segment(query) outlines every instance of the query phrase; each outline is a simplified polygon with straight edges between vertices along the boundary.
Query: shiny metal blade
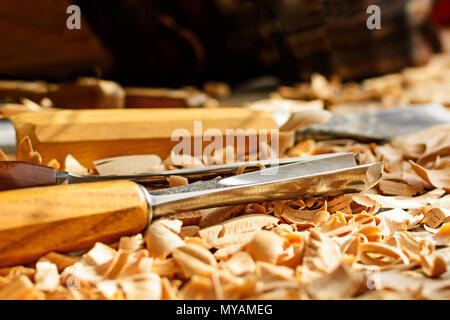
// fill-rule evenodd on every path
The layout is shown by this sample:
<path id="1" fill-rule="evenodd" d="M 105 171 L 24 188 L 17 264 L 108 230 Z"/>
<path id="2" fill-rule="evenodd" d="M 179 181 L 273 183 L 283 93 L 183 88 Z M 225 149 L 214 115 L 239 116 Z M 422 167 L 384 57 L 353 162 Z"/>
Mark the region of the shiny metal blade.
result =
<path id="1" fill-rule="evenodd" d="M 333 195 L 351 192 L 361 192 L 369 189 L 376 185 L 382 176 L 383 162 L 373 164 L 320 171 L 314 173 L 293 175 L 279 179 L 278 175 L 268 176 L 272 179 L 265 179 L 259 183 L 253 183 L 235 186 L 224 185 L 220 180 L 214 180 L 181 187 L 165 189 L 150 193 L 148 199 L 154 218 L 174 213 L 205 208 L 275 200 L 284 200 L 299 197 L 305 197 L 321 195 Z"/>
<path id="2" fill-rule="evenodd" d="M 15 155 L 16 153 L 16 131 L 14 126 L 12 122 L 8 119 L 4 118 L 5 119 L 0 119 L 0 148 L 7 154 Z"/>
<path id="3" fill-rule="evenodd" d="M 356 166 L 356 161 L 353 153 L 341 153 L 339 154 L 331 154 L 321 158 L 311 159 L 311 160 L 268 169 L 227 178 L 220 181 L 221 184 L 227 186 L 234 186 L 259 183 L 272 182 L 276 179 L 278 181 L 294 178 L 298 178 L 305 177 L 316 174 L 319 172 L 323 172 L 352 167 Z"/>
<path id="4" fill-rule="evenodd" d="M 198 168 L 183 169 L 160 172 L 155 172 L 143 174 L 104 176 L 82 176 L 73 174 L 66 172 L 57 172 L 57 179 L 59 184 L 68 181 L 68 183 L 74 183 L 93 182 L 113 180 L 128 180 L 140 183 L 150 183 L 154 184 L 163 183 L 167 183 L 166 178 L 175 175 L 183 176 L 192 180 L 206 179 L 216 177 L 220 175 L 224 176 L 233 174 L 236 170 L 243 166 L 247 166 L 246 171 L 251 171 L 260 170 L 259 164 L 268 167 L 275 167 L 275 168 L 295 163 L 302 163 L 307 161 L 323 159 L 333 157 L 338 157 L 342 155 L 347 155 L 348 158 L 351 153 L 337 153 L 335 154 L 329 154 L 306 157 L 297 157 L 277 159 L 272 159 L 244 162 L 233 163 L 221 165 L 217 165 Z"/>

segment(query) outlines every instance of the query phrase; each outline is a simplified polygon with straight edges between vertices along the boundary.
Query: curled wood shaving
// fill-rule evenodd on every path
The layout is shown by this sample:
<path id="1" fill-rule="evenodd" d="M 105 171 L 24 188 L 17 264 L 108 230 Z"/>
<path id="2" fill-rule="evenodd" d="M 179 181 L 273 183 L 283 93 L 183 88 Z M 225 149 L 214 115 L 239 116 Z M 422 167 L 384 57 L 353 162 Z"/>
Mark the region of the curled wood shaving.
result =
<path id="1" fill-rule="evenodd" d="M 60 163 L 55 159 L 53 159 L 47 163 L 48 168 L 49 167 L 52 167 L 54 170 L 58 171 L 61 167 Z"/>
<path id="2" fill-rule="evenodd" d="M 170 187 L 175 187 L 187 185 L 189 184 L 188 179 L 184 177 L 180 176 L 171 176 L 166 180 L 168 180 L 169 186 Z"/>
<path id="3" fill-rule="evenodd" d="M 83 166 L 70 154 L 68 154 L 65 159 L 64 168 L 65 171 L 75 174 L 80 175 L 87 175 L 89 174 L 89 170 Z"/>
<path id="4" fill-rule="evenodd" d="M 361 261 L 365 263 L 375 265 L 382 266 L 399 263 L 400 262 L 404 264 L 409 264 L 409 259 L 402 252 L 395 248 L 384 244 L 378 243 L 373 243 L 368 242 L 359 244 L 359 253 Z M 375 258 L 368 255 L 373 254 L 380 257 Z"/>
<path id="5" fill-rule="evenodd" d="M 241 213 L 246 209 L 246 205 L 240 205 L 236 206 L 231 206 L 219 208 L 215 208 L 202 210 L 203 214 L 201 219 L 199 223 L 199 228 L 205 228 L 222 222 L 226 220 L 234 217 Z"/>
<path id="6" fill-rule="evenodd" d="M 187 277 L 190 277 L 195 274 L 205 276 L 211 275 L 215 270 L 216 260 L 212 254 L 206 249 L 200 246 L 191 244 L 175 249 L 173 253 L 174 260 L 181 266 L 181 268 Z"/>
<path id="7" fill-rule="evenodd" d="M 450 243 L 450 223 L 444 223 L 436 234 L 434 234 L 431 238 L 435 245 L 438 246 L 449 245 Z"/>
<path id="8" fill-rule="evenodd" d="M 29 136 L 25 136 L 19 143 L 17 153 L 17 159 L 20 161 L 30 162 L 36 164 L 42 164 L 42 157 L 39 152 L 34 151 L 31 140 Z"/>
<path id="9" fill-rule="evenodd" d="M 379 183 L 379 187 L 381 191 L 384 195 L 392 195 L 410 197 L 415 195 L 421 190 L 410 186 L 410 185 L 400 182 L 393 181 L 382 179 Z"/>
<path id="10" fill-rule="evenodd" d="M 374 214 L 378 213 L 379 209 L 381 208 L 381 204 L 379 202 L 365 194 L 359 193 L 361 194 L 349 194 L 345 195 L 349 202 L 350 207 L 353 214 L 355 214 L 363 212 L 363 211 L 369 214 Z"/>
<path id="11" fill-rule="evenodd" d="M 280 131 L 294 131 L 313 125 L 322 124 L 328 122 L 332 116 L 331 112 L 324 110 L 319 109 L 315 110 L 309 110 L 299 111 L 293 114 L 288 120 L 280 129 Z"/>
<path id="12" fill-rule="evenodd" d="M 250 253 L 255 261 L 265 261 L 271 263 L 275 263 L 283 251 L 283 239 L 274 233 L 265 230 L 261 230 L 256 233 L 253 237 L 251 241 L 246 245 L 245 250 Z"/>
<path id="13" fill-rule="evenodd" d="M 412 161 L 410 161 L 411 166 L 417 174 L 427 182 L 437 188 L 446 190 L 446 192 L 450 192 L 450 168 L 446 168 L 437 170 L 428 170 L 417 164 Z"/>
<path id="14" fill-rule="evenodd" d="M 251 255 L 247 252 L 239 251 L 232 255 L 224 264 L 224 265 L 232 274 L 236 276 L 240 276 L 246 273 L 254 272 L 256 267 L 255 263 Z"/>
<path id="15" fill-rule="evenodd" d="M 125 175 L 140 174 L 152 172 L 164 171 L 165 167 L 161 162 L 161 158 L 156 155 L 134 155 L 130 156 L 123 156 L 104 159 L 97 160 L 93 162 L 98 173 L 103 176 L 110 175 Z"/>
<path id="16" fill-rule="evenodd" d="M 444 195 L 445 191 L 441 189 L 436 189 L 420 196 L 412 197 L 394 196 L 390 196 L 372 195 L 368 194 L 367 196 L 381 204 L 381 208 L 387 208 L 414 209 L 418 209 L 423 207 L 427 205 L 430 201 L 438 199 Z"/>
<path id="17" fill-rule="evenodd" d="M 156 258 L 163 259 L 169 255 L 173 250 L 184 245 L 184 241 L 180 238 L 178 234 L 169 228 L 163 222 L 159 221 L 155 221 L 148 227 L 145 233 L 145 242 L 150 255 Z M 181 223 L 178 227 L 181 228 Z"/>
<path id="18" fill-rule="evenodd" d="M 315 210 L 295 210 L 288 206 L 284 204 L 282 211 L 281 215 L 280 215 L 282 219 L 291 224 L 296 225 L 298 229 L 305 229 L 310 227 L 314 227 L 316 224 L 313 222 L 315 221 L 319 224 L 324 222 L 327 216 L 327 202 L 320 208 Z"/>
<path id="19" fill-rule="evenodd" d="M 328 212 L 333 213 L 335 213 L 339 211 L 345 213 L 352 213 L 350 206 L 350 202 L 346 195 L 340 195 L 328 201 Z"/>
<path id="20" fill-rule="evenodd" d="M 278 224 L 278 218 L 272 216 L 257 214 L 251 214 L 237 217 L 216 225 L 202 229 L 199 232 L 200 237 L 212 245 L 217 247 L 219 244 L 223 244 L 226 238 L 244 236 L 242 235 L 249 234 L 245 238 L 251 239 L 252 233 L 262 229 L 263 228 L 271 228 Z M 232 241 L 227 244 L 237 243 Z"/>

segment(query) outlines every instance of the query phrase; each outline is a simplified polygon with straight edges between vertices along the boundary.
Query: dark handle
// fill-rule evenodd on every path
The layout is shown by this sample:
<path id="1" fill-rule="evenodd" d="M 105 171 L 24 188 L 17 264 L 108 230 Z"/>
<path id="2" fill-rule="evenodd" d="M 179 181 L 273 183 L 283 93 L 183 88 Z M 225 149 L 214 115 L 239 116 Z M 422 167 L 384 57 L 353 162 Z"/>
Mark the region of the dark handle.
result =
<path id="1" fill-rule="evenodd" d="M 0 190 L 18 189 L 32 187 L 53 185 L 57 184 L 56 177 L 56 172 L 53 168 L 41 165 L 32 164 L 32 163 L 12 161 L 0 161 Z"/>

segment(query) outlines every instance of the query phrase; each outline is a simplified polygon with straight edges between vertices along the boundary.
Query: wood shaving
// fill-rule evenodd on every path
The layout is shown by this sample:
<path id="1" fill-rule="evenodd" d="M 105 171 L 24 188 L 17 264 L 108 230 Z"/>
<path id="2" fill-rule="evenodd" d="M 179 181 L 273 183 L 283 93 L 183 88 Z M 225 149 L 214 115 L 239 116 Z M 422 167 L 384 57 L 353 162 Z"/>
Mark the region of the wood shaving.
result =
<path id="1" fill-rule="evenodd" d="M 166 180 L 168 180 L 169 186 L 170 187 L 175 187 L 187 185 L 189 184 L 188 179 L 184 177 L 180 176 L 171 176 Z"/>
<path id="2" fill-rule="evenodd" d="M 65 159 L 64 168 L 64 170 L 73 174 L 82 175 L 87 175 L 89 174 L 89 170 L 80 164 L 72 155 L 68 154 Z"/>
<path id="3" fill-rule="evenodd" d="M 32 163 L 37 164 L 42 164 L 42 158 L 41 154 L 35 151 L 34 151 L 30 137 L 26 136 L 18 143 L 17 158 L 18 160 Z"/>
<path id="4" fill-rule="evenodd" d="M 43 299 L 43 295 L 39 291 L 35 289 L 34 284 L 25 276 L 19 276 L 13 280 L 7 285 L 3 286 L 0 290 L 0 300 L 34 300 Z"/>
<path id="5" fill-rule="evenodd" d="M 271 232 L 262 230 L 256 233 L 248 244 L 245 249 L 252 256 L 255 261 L 263 261 L 271 263 L 275 263 L 280 255 L 283 251 L 283 242 L 282 238 Z"/>
<path id="6" fill-rule="evenodd" d="M 59 283 L 59 276 L 58 269 L 56 265 L 50 262 L 46 261 L 41 261 L 36 264 L 35 283 L 36 288 L 40 290 L 47 291 L 53 291 L 58 287 Z"/>
<path id="7" fill-rule="evenodd" d="M 145 234 L 145 240 L 147 248 L 151 256 L 158 258 L 163 259 L 172 252 L 176 248 L 185 245 L 184 241 L 180 238 L 178 234 L 169 229 L 166 225 L 160 221 L 156 221 L 151 224 L 148 228 Z"/>
<path id="8" fill-rule="evenodd" d="M 7 156 L 3 151 L 4 150 L 0 149 L 0 161 L 7 161 L 9 160 Z"/>
<path id="9" fill-rule="evenodd" d="M 236 276 L 240 276 L 246 273 L 250 273 L 256 271 L 256 266 L 254 261 L 251 255 L 247 252 L 239 251 L 231 256 L 224 264 L 224 265 L 232 274 Z"/>
<path id="10" fill-rule="evenodd" d="M 440 246 L 449 245 L 450 243 L 450 223 L 446 223 L 442 225 L 438 232 L 431 237 L 431 239 L 434 243 L 436 246 Z"/>
<path id="11" fill-rule="evenodd" d="M 385 167 L 381 183 L 364 193 L 303 198 L 208 209 L 179 213 L 167 219 L 154 220 L 142 234 L 122 238 L 112 245 L 97 243 L 87 252 L 71 254 L 48 253 L 35 264 L 0 269 L 0 299 L 279 299 L 450 299 L 450 283 L 447 270 L 450 263 L 450 198 L 449 194 L 450 146 L 450 125 L 442 125 L 393 139 L 383 144 L 363 143 L 348 139 L 322 141 L 304 140 L 292 146 L 292 130 L 308 124 L 325 122 L 331 111 L 371 107 L 388 108 L 397 104 L 441 102 L 450 106 L 448 87 L 449 58 L 433 59 L 429 65 L 357 83 L 344 83 L 315 74 L 309 82 L 293 87 L 280 87 L 277 98 L 256 103 L 250 107 L 274 110 L 289 110 L 293 116 L 283 129 L 289 131 L 283 138 L 287 151 L 283 156 L 306 156 L 337 152 L 354 152 L 360 165 L 384 160 Z M 176 169 L 224 163 L 228 152 L 232 152 L 233 159 L 245 159 L 246 155 L 229 147 L 214 153 L 211 159 L 171 156 L 163 161 L 150 155 L 112 160 L 111 171 L 104 171 L 99 162 L 99 174 Z M 18 159 L 42 165 L 42 156 L 34 150 L 31 137 L 25 137 L 18 144 Z M 92 174 L 69 155 L 62 168 L 76 174 Z M 173 176 L 168 179 L 170 187 L 188 184 L 185 178 Z M 53 161 L 47 164 L 58 170 L 61 165 Z M 279 98 L 279 96 L 312 101 L 297 101 Z M 7 160 L 0 151 L 0 160 Z M 267 143 L 264 148 L 272 150 Z"/>
<path id="12" fill-rule="evenodd" d="M 101 176 L 114 175 L 128 175 L 144 173 L 163 171 L 165 170 L 165 168 L 161 161 L 160 157 L 156 155 L 135 155 L 131 156 L 124 156 L 105 159 L 101 159 L 94 161 L 95 168 Z"/>
<path id="13" fill-rule="evenodd" d="M 410 161 L 411 164 L 416 173 L 427 182 L 437 188 L 447 190 L 445 191 L 450 192 L 450 168 L 446 168 L 437 170 L 428 170 L 417 164 L 412 161 Z"/>

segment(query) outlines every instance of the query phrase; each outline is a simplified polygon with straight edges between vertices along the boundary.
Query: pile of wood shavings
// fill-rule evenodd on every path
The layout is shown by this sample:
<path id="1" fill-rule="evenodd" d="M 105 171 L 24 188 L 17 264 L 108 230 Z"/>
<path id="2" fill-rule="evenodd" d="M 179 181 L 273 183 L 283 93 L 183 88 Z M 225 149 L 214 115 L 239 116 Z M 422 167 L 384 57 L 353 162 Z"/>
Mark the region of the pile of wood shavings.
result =
<path id="1" fill-rule="evenodd" d="M 318 73 L 312 76 L 310 83 L 303 83 L 290 87 L 285 86 L 278 89 L 277 94 L 286 99 L 298 99 L 303 100 L 320 99 L 335 113 L 360 109 L 370 103 L 376 107 L 391 107 L 401 105 L 429 103 L 439 103 L 450 107 L 450 91 L 448 90 L 450 81 L 450 54 L 441 54 L 433 57 L 429 63 L 423 66 L 407 68 L 399 72 L 365 80 L 361 83 L 352 82 L 346 83 L 335 77 L 328 79 Z"/>
<path id="2" fill-rule="evenodd" d="M 98 243 L 87 252 L 68 255 L 52 252 L 41 258 L 36 264 L 0 269 L 0 299 L 450 299 L 450 210 L 450 126 L 439 126 L 411 135 L 395 139 L 384 145 L 361 144 L 351 140 L 316 142 L 312 140 L 303 141 L 289 150 L 286 156 L 304 156 L 345 151 L 356 153 L 360 165 L 384 160 L 385 172 L 379 184 L 365 193 L 261 203 L 188 212 L 154 222 L 141 234 L 121 238 L 119 242 L 111 245 Z M 280 88 L 277 95 L 291 99 L 319 99 L 334 113 L 351 111 L 370 104 L 387 107 L 399 104 L 438 102 L 450 107 L 448 91 L 450 60 L 449 55 L 437 57 L 425 67 L 406 69 L 400 73 L 367 80 L 360 84 L 344 84 L 315 74 L 310 84 Z M 42 157 L 33 148 L 28 138 L 19 144 L 20 159 L 42 165 Z M 69 155 L 63 165 L 53 160 L 46 165 L 80 174 L 92 174 Z M 29 110 L 39 111 L 37 106 L 25 100 L 24 106 L 0 110 L 3 116 Z M 170 186 L 185 185 L 187 180 L 181 177 L 170 177 Z M 178 163 L 170 162 L 163 163 L 167 170 Z M 0 151 L 0 160 L 7 160 L 5 155 Z"/>
<path id="3" fill-rule="evenodd" d="M 439 126 L 415 134 L 395 139 L 383 146 L 360 144 L 350 140 L 319 142 L 309 140 L 300 143 L 290 150 L 290 155 L 302 156 L 345 151 L 356 153 L 360 164 L 383 160 L 386 166 L 383 178 L 377 187 L 365 193 L 261 203 L 189 212 L 154 221 L 143 234 L 120 238 L 120 242 L 110 245 L 98 243 L 85 254 L 65 255 L 53 252 L 43 257 L 34 265 L 0 269 L 0 299 L 351 299 L 450 299 L 450 273 L 446 271 L 450 265 L 450 198 L 450 126 Z"/>

